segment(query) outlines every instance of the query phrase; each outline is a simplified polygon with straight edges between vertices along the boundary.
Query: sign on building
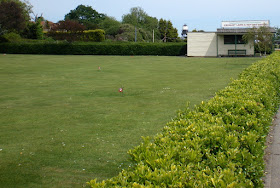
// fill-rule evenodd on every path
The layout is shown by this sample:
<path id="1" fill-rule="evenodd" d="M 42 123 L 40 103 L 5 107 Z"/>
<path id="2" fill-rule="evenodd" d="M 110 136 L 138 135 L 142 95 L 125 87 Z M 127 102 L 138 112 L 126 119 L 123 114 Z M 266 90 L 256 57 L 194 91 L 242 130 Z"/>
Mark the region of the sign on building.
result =
<path id="1" fill-rule="evenodd" d="M 255 20 L 249 21 L 249 20 L 247 21 L 222 21 L 222 28 L 253 28 L 253 27 L 257 28 L 265 26 L 268 27 L 270 26 L 270 24 L 269 20 Z"/>

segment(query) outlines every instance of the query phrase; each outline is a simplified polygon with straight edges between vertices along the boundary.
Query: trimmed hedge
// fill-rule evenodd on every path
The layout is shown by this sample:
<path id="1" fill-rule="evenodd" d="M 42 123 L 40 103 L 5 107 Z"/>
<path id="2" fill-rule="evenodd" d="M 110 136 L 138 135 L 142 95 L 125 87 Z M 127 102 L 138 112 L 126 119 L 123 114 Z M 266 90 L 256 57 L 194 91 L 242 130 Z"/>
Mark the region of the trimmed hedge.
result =
<path id="1" fill-rule="evenodd" d="M 101 29 L 97 29 L 95 30 L 87 30 L 79 32 L 62 32 L 58 31 L 54 32 L 55 31 L 46 33 L 46 36 L 51 37 L 56 40 L 60 40 L 75 41 L 84 41 L 99 42 L 103 42 L 105 39 L 105 31 Z"/>
<path id="2" fill-rule="evenodd" d="M 84 41 L 102 42 L 105 41 L 105 31 L 101 29 L 97 29 L 95 30 L 88 30 L 84 31 L 82 37 L 81 35 L 81 40 Z"/>
<path id="3" fill-rule="evenodd" d="M 280 53 L 276 52 L 265 59 L 258 62 L 243 71 L 237 80 L 233 81 L 229 86 L 219 92 L 211 99 L 207 103 L 203 102 L 193 110 L 188 109 L 179 112 L 177 118 L 167 124 L 163 131 L 152 139 L 150 138 L 144 138 L 144 142 L 140 145 L 129 151 L 131 157 L 134 164 L 131 168 L 124 170 L 117 176 L 107 180 L 97 183 L 96 178 L 87 183 L 92 187 L 208 187 L 263 187 L 263 183 L 261 179 L 264 174 L 264 160 L 263 160 L 266 136 L 272 121 L 273 116 L 279 107 L 280 69 Z"/>
<path id="4" fill-rule="evenodd" d="M 0 43 L 0 53 L 19 54 L 48 54 L 71 55 L 131 55 L 152 55 L 173 56 L 186 55 L 186 43 Z"/>

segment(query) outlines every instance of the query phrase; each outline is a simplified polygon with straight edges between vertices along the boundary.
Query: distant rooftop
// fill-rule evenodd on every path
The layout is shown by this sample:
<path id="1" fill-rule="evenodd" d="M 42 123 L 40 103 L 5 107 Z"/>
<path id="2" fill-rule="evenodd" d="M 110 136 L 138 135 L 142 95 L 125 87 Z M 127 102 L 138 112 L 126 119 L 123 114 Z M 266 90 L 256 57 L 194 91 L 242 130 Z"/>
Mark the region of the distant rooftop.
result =
<path id="1" fill-rule="evenodd" d="M 241 28 L 255 28 L 264 27 L 262 26 L 270 27 L 270 21 L 268 20 L 243 20 L 241 21 L 222 21 L 221 24 L 222 28 L 230 28 L 234 29 Z"/>
<path id="2" fill-rule="evenodd" d="M 250 28 L 218 28 L 217 31 L 217 33 L 247 33 Z M 270 29 L 269 27 L 271 33 L 275 33 L 276 31 L 275 29 L 270 27 Z"/>

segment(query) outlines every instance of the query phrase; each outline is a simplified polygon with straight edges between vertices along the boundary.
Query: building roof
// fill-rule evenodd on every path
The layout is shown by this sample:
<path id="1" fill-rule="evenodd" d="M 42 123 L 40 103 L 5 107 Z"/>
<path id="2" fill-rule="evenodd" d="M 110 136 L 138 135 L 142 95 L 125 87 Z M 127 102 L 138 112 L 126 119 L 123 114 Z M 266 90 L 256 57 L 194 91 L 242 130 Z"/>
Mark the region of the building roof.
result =
<path id="1" fill-rule="evenodd" d="M 227 32 L 227 34 L 232 33 L 247 33 L 250 28 L 232 28 L 228 29 L 222 28 L 218 28 L 217 31 L 218 35 L 219 33 L 223 34 L 222 33 L 226 34 Z M 270 31 L 271 33 L 275 33 L 276 31 L 275 29 L 270 27 Z"/>

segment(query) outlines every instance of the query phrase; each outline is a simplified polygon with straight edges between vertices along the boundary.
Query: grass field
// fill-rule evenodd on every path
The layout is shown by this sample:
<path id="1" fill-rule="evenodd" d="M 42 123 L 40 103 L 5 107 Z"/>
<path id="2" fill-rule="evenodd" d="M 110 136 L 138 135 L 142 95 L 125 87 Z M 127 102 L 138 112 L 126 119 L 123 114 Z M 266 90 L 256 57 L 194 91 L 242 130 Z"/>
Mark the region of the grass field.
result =
<path id="1" fill-rule="evenodd" d="M 116 175 L 122 168 L 126 168 L 130 164 L 126 152 L 141 142 L 141 136 L 148 136 L 155 135 L 175 115 L 177 110 L 184 108 L 187 102 L 192 106 L 212 97 L 216 91 L 225 87 L 229 82 L 231 78 L 236 78 L 240 72 L 258 59 L 254 58 L 199 58 L 128 56 L 124 57 L 116 56 L 60 56 L 26 55 L 0 55 L 0 92 L 0 187 L 83 187 L 88 180 L 96 178 L 102 180 Z M 124 93 L 118 92 L 119 87 L 124 87 Z"/>

